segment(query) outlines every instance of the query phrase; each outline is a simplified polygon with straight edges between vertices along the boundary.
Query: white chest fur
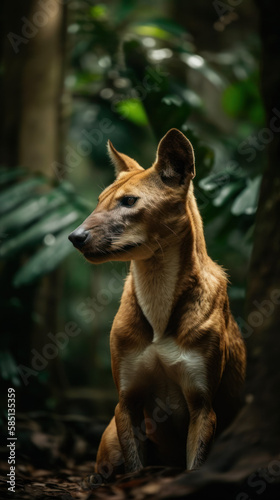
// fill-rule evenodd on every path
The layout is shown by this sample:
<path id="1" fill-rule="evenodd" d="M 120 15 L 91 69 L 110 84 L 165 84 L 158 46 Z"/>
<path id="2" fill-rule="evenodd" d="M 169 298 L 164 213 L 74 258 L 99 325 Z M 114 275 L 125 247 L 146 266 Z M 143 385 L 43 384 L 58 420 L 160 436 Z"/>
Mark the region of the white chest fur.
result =
<path id="1" fill-rule="evenodd" d="M 197 391 L 203 394 L 207 389 L 207 377 L 205 361 L 201 354 L 194 350 L 189 350 L 187 353 L 180 349 L 176 342 L 170 337 L 166 337 L 155 341 L 149 345 L 146 349 L 140 352 L 133 352 L 126 356 L 121 362 L 120 371 L 121 381 L 121 389 L 125 391 L 129 389 L 137 381 L 144 384 L 154 384 L 160 376 L 162 381 L 162 371 L 170 379 L 181 387 L 183 394 L 193 390 Z"/>
<path id="2" fill-rule="evenodd" d="M 138 302 L 145 316 L 153 328 L 155 341 L 159 339 L 163 334 L 167 326 L 173 304 L 175 289 L 177 283 L 179 270 L 179 249 L 170 248 L 164 254 L 161 262 L 156 262 L 154 268 L 145 269 L 145 263 L 134 261 L 132 267 L 132 273 Z"/>

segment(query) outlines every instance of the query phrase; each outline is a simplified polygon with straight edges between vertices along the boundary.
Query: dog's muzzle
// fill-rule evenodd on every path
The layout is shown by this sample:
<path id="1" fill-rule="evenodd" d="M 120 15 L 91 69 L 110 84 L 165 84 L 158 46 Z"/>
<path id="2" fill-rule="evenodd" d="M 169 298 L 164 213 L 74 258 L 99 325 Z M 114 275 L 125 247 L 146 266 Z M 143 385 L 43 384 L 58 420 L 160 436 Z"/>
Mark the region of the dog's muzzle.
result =
<path id="1" fill-rule="evenodd" d="M 85 230 L 83 227 L 79 227 L 71 233 L 68 237 L 68 238 L 72 243 L 75 247 L 79 249 L 82 248 L 88 239 L 90 234 L 89 231 Z"/>

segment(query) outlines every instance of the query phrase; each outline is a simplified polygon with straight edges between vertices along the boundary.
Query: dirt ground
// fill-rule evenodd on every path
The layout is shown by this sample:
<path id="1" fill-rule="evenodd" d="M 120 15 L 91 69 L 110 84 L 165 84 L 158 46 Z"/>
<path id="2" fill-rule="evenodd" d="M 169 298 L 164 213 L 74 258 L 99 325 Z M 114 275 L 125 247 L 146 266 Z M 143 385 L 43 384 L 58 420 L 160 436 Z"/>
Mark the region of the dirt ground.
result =
<path id="1" fill-rule="evenodd" d="M 259 470 L 245 478 L 243 473 L 213 473 L 213 468 L 205 466 L 199 471 L 188 472 L 173 468 L 157 467 L 148 467 L 137 473 L 120 476 L 114 483 L 95 487 L 90 484 L 90 476 L 93 472 L 94 462 L 99 441 L 106 422 L 77 415 L 54 415 L 43 413 L 17 415 L 16 473 L 15 492 L 8 492 L 7 475 L 9 468 L 7 461 L 7 436 L 3 433 L 1 437 L 0 448 L 0 500 L 10 499 L 19 500 L 48 500 L 56 498 L 60 500 L 123 499 L 160 499 L 187 498 L 200 500 L 211 498 L 225 500 L 280 500 L 280 474 L 268 474 L 267 469 Z"/>

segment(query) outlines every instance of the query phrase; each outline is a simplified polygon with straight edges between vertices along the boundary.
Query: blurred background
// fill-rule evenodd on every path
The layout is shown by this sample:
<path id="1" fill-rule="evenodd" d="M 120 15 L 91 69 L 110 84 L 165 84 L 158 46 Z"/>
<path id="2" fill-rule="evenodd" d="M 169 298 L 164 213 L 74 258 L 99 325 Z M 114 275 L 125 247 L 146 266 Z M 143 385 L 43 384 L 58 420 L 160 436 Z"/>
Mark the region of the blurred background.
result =
<path id="1" fill-rule="evenodd" d="M 118 150 L 133 157 L 146 169 L 153 163 L 158 141 L 172 127 L 180 128 L 192 142 L 195 150 L 197 174 L 194 182 L 198 204 L 203 218 L 208 251 L 211 257 L 228 271 L 230 278 L 229 295 L 233 312 L 238 321 L 242 316 L 259 187 L 265 159 L 265 148 L 271 139 L 271 131 L 265 128 L 265 119 L 259 87 L 260 49 L 257 8 L 251 0 L 206 1 L 184 2 L 177 0 L 114 0 L 101 2 L 90 0 L 25 0 L 1 2 L 0 57 L 0 165 L 0 281 L 1 335 L 0 352 L 1 404 L 6 409 L 6 387 L 15 387 L 18 412 L 55 412 L 66 415 L 74 413 L 107 420 L 112 414 L 116 399 L 110 368 L 109 337 L 111 324 L 117 311 L 128 264 L 109 263 L 97 266 L 88 264 L 68 241 L 67 236 L 95 207 L 99 193 L 113 180 L 113 169 L 105 152 L 108 138 Z M 2 423 L 7 415 L 3 410 Z"/>

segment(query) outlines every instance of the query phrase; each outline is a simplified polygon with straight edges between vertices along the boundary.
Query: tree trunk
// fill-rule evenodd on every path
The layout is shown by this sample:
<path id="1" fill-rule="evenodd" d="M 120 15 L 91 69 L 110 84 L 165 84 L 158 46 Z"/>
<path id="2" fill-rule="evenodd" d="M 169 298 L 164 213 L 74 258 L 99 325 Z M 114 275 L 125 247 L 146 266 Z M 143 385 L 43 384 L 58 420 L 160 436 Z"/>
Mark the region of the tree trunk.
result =
<path id="1" fill-rule="evenodd" d="M 22 164 L 27 165 L 31 171 L 39 171 L 52 178 L 54 174 L 51 166 L 54 161 L 60 161 L 59 154 L 59 143 L 60 135 L 58 131 L 61 109 L 62 91 L 63 47 L 62 33 L 63 21 L 63 10 L 60 2 L 50 2 L 56 9 L 56 13 L 49 15 L 42 10 L 41 3 L 34 1 L 31 10 L 30 17 L 33 21 L 42 16 L 42 22 L 44 26 L 38 28 L 38 32 L 26 47 L 27 55 L 22 77 L 22 106 L 21 127 L 19 139 L 19 157 Z"/>
<path id="2" fill-rule="evenodd" d="M 33 171 L 39 171 L 48 176 L 53 177 L 54 173 L 51 166 L 54 161 L 60 161 L 60 154 L 59 141 L 61 137 L 59 129 L 60 125 L 65 45 L 64 41 L 65 29 L 65 9 L 60 1 L 48 1 L 43 9 L 44 3 L 37 0 L 27 0 L 23 2 L 11 2 L 5 0 L 1 7 L 3 23 L 2 40 L 2 52 L 4 71 L 4 78 L 3 89 L 5 97 L 2 101 L 2 118 L 1 163 L 7 165 L 21 164 Z"/>
<path id="3" fill-rule="evenodd" d="M 0 37 L 1 49 L 4 71 L 0 107 L 1 114 L 0 161 L 2 165 L 13 167 L 17 165 L 23 166 L 32 174 L 38 172 L 51 179 L 56 179 L 56 174 L 52 166 L 53 162 L 63 163 L 62 145 L 64 129 L 62 117 L 63 88 L 65 59 L 66 9 L 62 2 L 55 0 L 44 1 L 36 0 L 27 0 L 20 2 L 4 0 L 1 9 L 3 30 Z M 24 306 L 25 316 L 23 333 L 21 318 L 14 322 L 14 326 L 7 325 L 7 329 L 17 342 L 16 359 L 22 363 L 26 362 L 30 366 L 31 349 L 36 349 L 39 353 L 48 341 L 47 334 L 51 331 L 54 335 L 59 329 L 57 309 L 61 292 L 59 271 L 55 271 L 43 279 L 37 287 L 29 287 L 28 291 L 19 289 L 16 294 Z M 65 385 L 65 379 L 59 359 L 55 358 L 49 365 L 54 391 Z M 30 390 L 22 398 L 27 408 L 30 403 L 28 397 Z M 37 323 L 32 323 L 34 316 L 38 319 Z M 10 293 L 15 294 L 13 289 Z"/>

